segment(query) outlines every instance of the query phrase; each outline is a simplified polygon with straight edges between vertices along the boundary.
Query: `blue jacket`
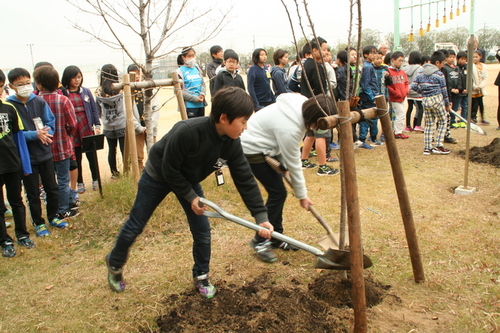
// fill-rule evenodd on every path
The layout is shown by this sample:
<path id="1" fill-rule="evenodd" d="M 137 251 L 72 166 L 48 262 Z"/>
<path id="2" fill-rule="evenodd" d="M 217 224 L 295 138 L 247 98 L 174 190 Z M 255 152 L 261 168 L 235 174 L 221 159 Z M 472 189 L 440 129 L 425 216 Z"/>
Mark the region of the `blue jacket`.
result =
<path id="1" fill-rule="evenodd" d="M 287 75 L 285 69 L 278 66 L 274 66 L 271 71 L 272 83 L 274 92 L 276 97 L 283 93 L 288 93 L 292 92 L 288 87 L 288 80 Z"/>
<path id="2" fill-rule="evenodd" d="M 256 111 L 262 108 L 259 102 L 270 103 L 275 103 L 275 97 L 271 89 L 270 84 L 271 75 L 266 69 L 261 67 L 257 65 L 254 65 L 249 68 L 247 75 L 247 85 L 248 91 L 254 103 L 254 110 Z"/>
<path id="3" fill-rule="evenodd" d="M 97 125 L 101 125 L 101 120 L 100 122 L 99 114 L 95 100 L 90 90 L 84 87 L 80 87 L 79 93 L 83 102 L 84 106 L 85 113 L 90 127 Z"/>
<path id="4" fill-rule="evenodd" d="M 363 73 L 360 80 L 360 91 L 359 95 L 361 102 L 362 107 L 371 107 L 375 106 L 375 96 L 380 95 L 380 90 L 376 73 L 372 63 L 365 60 L 364 63 L 362 73 Z"/>
<path id="5" fill-rule="evenodd" d="M 30 155 L 31 165 L 39 164 L 52 158 L 51 145 L 45 145 L 37 138 L 37 130 L 33 119 L 39 117 L 40 117 L 44 125 L 45 126 L 49 127 L 49 134 L 53 135 L 55 130 L 55 118 L 50 108 L 43 98 L 39 97 L 32 93 L 25 104 L 18 100 L 16 95 L 12 95 L 8 97 L 7 101 L 11 103 L 15 106 L 24 126 L 24 135 L 26 139 Z"/>

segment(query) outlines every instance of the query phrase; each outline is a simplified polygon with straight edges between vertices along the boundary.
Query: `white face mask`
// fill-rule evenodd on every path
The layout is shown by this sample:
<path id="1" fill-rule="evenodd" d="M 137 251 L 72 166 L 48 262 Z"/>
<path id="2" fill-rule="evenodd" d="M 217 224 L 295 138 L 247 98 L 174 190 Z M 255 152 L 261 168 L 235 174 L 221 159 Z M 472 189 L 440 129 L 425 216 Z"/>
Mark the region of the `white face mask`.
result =
<path id="1" fill-rule="evenodd" d="M 194 67 L 196 64 L 196 58 L 189 58 L 191 59 L 186 59 L 185 61 L 185 65 L 190 67 Z"/>
<path id="2" fill-rule="evenodd" d="M 33 91 L 34 90 L 32 85 L 30 84 L 31 85 L 26 85 L 17 88 L 17 95 L 23 98 L 26 98 L 30 96 Z"/>

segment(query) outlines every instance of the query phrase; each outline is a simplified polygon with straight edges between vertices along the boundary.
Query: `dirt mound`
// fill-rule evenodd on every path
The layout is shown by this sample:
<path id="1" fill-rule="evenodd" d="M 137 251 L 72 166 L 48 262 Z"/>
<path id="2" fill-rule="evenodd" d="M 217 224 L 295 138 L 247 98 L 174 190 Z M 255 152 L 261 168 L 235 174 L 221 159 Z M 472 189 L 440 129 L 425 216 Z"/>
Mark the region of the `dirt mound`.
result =
<path id="1" fill-rule="evenodd" d="M 269 273 L 258 277 L 252 282 L 243 286 L 238 286 L 221 282 L 217 283 L 217 295 L 211 300 L 203 300 L 194 292 L 188 292 L 181 295 L 172 295 L 165 301 L 167 308 L 168 314 L 159 317 L 157 322 L 161 332 L 281 332 L 285 331 L 314 333 L 318 332 L 349 332 L 352 327 L 353 318 L 351 291 L 351 280 L 342 280 L 342 273 L 336 272 L 325 272 L 308 286 L 294 279 L 278 284 Z M 384 286 L 368 277 L 365 281 L 367 300 L 367 305 L 372 306 L 381 302 L 389 286 Z"/>
<path id="2" fill-rule="evenodd" d="M 475 146 L 470 149 L 470 160 L 474 162 L 490 164 L 496 167 L 500 167 L 500 138 L 495 138 L 489 145 L 482 147 L 475 147 Z M 462 150 L 457 154 L 465 158 L 465 150 Z"/>

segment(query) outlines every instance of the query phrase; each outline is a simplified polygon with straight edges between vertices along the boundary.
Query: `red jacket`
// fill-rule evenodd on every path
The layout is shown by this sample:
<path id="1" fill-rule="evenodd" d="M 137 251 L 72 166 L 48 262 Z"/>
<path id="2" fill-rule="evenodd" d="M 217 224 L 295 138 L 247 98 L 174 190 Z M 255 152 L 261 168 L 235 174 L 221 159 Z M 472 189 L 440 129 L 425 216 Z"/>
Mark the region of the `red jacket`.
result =
<path id="1" fill-rule="evenodd" d="M 393 102 L 403 102 L 409 92 L 409 82 L 406 74 L 404 70 L 395 68 L 391 66 L 389 69 L 389 73 L 392 80 L 392 84 L 387 86 L 389 93 L 389 100 Z"/>

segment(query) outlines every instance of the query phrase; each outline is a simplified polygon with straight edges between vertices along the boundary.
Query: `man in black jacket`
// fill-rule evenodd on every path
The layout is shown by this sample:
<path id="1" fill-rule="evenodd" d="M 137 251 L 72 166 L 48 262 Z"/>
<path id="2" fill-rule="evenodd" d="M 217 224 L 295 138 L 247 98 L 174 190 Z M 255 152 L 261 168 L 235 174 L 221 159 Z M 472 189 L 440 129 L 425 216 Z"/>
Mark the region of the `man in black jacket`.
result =
<path id="1" fill-rule="evenodd" d="M 253 111 L 253 101 L 244 90 L 234 87 L 222 89 L 214 96 L 210 117 L 202 117 L 180 121 L 160 140 L 152 147 L 142 176 L 140 180 L 135 202 L 127 220 L 121 230 L 114 248 L 105 258 L 108 269 L 108 281 L 112 291 L 121 292 L 126 288 L 122 275 L 122 269 L 127 260 L 129 249 L 142 231 L 155 209 L 170 192 L 174 192 L 186 214 L 193 238 L 193 249 L 194 265 L 192 271 L 195 286 L 203 298 L 212 298 L 216 292 L 208 277 L 211 248 L 210 225 L 206 216 L 202 215 L 206 208 L 199 205 L 199 199 L 204 196 L 200 182 L 212 173 L 227 164 L 234 182 L 243 200 L 258 224 L 269 229 L 258 232 L 262 237 L 269 238 L 273 228 L 268 221 L 267 212 L 262 197 L 247 160 L 243 153 L 239 137 L 246 128 L 246 123 Z"/>

